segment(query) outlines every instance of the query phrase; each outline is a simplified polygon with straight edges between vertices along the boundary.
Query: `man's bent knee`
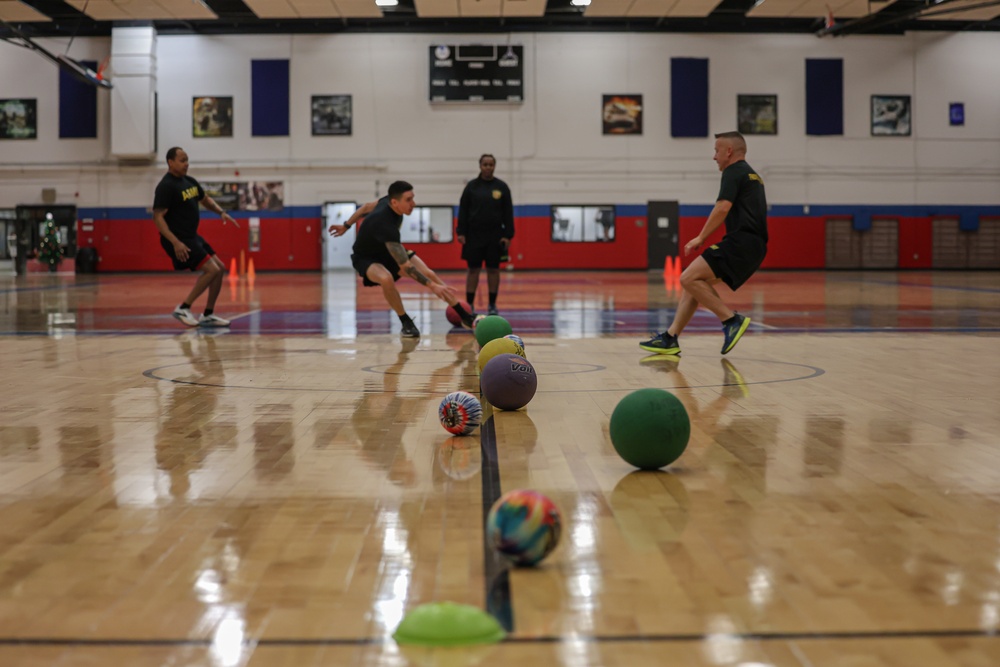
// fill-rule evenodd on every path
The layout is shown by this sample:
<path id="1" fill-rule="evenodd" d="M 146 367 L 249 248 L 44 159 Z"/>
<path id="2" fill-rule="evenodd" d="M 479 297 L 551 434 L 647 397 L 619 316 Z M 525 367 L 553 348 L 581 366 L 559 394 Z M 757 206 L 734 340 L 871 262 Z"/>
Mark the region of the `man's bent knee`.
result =
<path id="1" fill-rule="evenodd" d="M 707 262 L 703 258 L 699 256 L 683 271 L 680 277 L 680 281 L 682 285 L 689 285 L 696 281 L 705 281 L 711 284 L 718 283 L 720 279 L 716 277 L 712 269 Z"/>
<path id="2" fill-rule="evenodd" d="M 384 287 L 387 283 L 394 284 L 394 279 L 387 269 L 381 265 L 375 264 L 371 264 L 365 273 L 368 280 Z"/>

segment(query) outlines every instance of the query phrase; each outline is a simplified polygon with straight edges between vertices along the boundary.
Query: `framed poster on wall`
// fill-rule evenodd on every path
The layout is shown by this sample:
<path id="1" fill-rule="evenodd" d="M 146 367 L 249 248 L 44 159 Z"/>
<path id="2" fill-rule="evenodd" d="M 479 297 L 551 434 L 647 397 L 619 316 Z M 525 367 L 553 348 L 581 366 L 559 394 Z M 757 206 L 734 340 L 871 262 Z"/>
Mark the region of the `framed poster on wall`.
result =
<path id="1" fill-rule="evenodd" d="M 910 136 L 912 123 L 911 116 L 911 95 L 871 95 L 871 136 Z"/>
<path id="2" fill-rule="evenodd" d="M 642 135 L 642 115 L 643 107 L 641 94 L 603 94 L 602 99 L 602 135 L 625 134 Z"/>
<path id="3" fill-rule="evenodd" d="M 37 99 L 0 99 L 0 139 L 37 139 Z"/>
<path id="4" fill-rule="evenodd" d="M 739 132 L 745 135 L 777 135 L 778 122 L 777 105 L 777 95 L 749 95 L 739 94 L 737 101 L 738 114 L 737 125 Z"/>
<path id="5" fill-rule="evenodd" d="M 283 199 L 283 182 L 252 181 L 248 182 L 227 182 L 203 181 L 201 184 L 205 192 L 209 196 L 224 209 L 232 211 L 279 211 L 284 208 Z"/>
<path id="6" fill-rule="evenodd" d="M 233 137 L 233 97 L 193 97 L 192 120 L 193 136 L 197 138 L 206 137 Z"/>
<path id="7" fill-rule="evenodd" d="M 312 136 L 318 136 L 335 135 L 348 136 L 352 134 L 352 95 L 314 95 L 311 99 L 311 116 Z"/>

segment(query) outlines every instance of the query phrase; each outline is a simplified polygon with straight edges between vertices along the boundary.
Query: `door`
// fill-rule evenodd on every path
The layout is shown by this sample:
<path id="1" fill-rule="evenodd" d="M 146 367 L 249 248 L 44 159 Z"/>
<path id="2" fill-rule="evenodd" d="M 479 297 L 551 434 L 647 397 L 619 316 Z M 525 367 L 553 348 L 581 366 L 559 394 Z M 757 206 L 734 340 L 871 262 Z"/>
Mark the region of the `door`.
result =
<path id="1" fill-rule="evenodd" d="M 16 252 L 17 235 L 15 221 L 14 210 L 0 210 L 0 274 L 14 270 L 13 257 Z"/>
<path id="2" fill-rule="evenodd" d="M 76 254 L 76 207 L 72 205 L 18 205 L 16 209 L 16 222 L 18 251 L 15 265 L 19 274 L 23 274 L 27 254 L 33 249 L 37 249 L 49 218 L 53 221 L 63 252 L 64 259 L 73 259 Z"/>
<path id="3" fill-rule="evenodd" d="M 647 205 L 647 211 L 648 269 L 652 270 L 664 268 L 667 257 L 677 257 L 679 250 L 679 203 L 675 201 L 649 201 Z"/>
<path id="4" fill-rule="evenodd" d="M 323 227 L 320 231 L 324 246 L 323 257 L 323 270 L 351 268 L 351 253 L 357 230 L 357 226 L 353 225 L 346 234 L 340 237 L 333 237 L 327 230 L 332 224 L 344 224 L 358 208 L 356 202 L 326 202 L 323 206 Z"/>

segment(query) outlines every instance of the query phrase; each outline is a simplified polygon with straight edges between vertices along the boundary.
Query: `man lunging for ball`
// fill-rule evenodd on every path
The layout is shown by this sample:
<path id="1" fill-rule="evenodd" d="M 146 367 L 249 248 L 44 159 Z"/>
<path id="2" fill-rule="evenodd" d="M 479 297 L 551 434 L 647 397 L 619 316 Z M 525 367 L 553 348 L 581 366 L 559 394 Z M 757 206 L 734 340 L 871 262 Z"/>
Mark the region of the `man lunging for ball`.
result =
<path id="1" fill-rule="evenodd" d="M 672 323 L 666 331 L 639 345 L 643 350 L 663 354 L 680 354 L 679 336 L 691 319 L 699 305 L 713 312 L 722 322 L 724 340 L 721 353 L 726 354 L 733 349 L 750 324 L 750 318 L 731 310 L 721 299 L 713 285 L 724 281 L 734 292 L 755 273 L 765 258 L 768 238 L 766 218 L 767 208 L 763 181 L 745 160 L 747 149 L 744 137 L 736 131 L 716 134 L 714 159 L 722 173 L 721 186 L 717 201 L 700 234 L 686 244 L 684 248 L 685 257 L 703 245 L 705 240 L 725 221 L 726 233 L 720 243 L 710 246 L 685 269 L 680 279 L 683 292 Z"/>
<path id="2" fill-rule="evenodd" d="M 438 297 L 452 306 L 461 318 L 464 326 L 471 328 L 474 319 L 459 303 L 453 291 L 431 271 L 424 272 L 419 268 L 424 263 L 415 264 L 412 252 L 406 250 L 400 241 L 400 226 L 403 216 L 412 213 L 415 205 L 413 186 L 404 181 L 396 181 L 389 186 L 387 206 L 376 206 L 365 218 L 364 223 L 359 227 L 353 248 L 352 265 L 362 278 L 364 286 L 380 286 L 387 302 L 397 315 L 402 323 L 401 335 L 405 337 L 420 337 L 420 332 L 406 311 L 395 283 L 403 272 L 429 289 Z"/>

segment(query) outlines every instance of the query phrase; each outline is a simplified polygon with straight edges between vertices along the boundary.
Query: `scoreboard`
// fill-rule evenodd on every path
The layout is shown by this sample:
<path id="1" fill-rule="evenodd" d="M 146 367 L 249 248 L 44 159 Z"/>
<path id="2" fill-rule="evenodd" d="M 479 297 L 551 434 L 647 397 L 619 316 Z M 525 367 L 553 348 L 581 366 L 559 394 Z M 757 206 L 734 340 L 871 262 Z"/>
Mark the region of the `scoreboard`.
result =
<path id="1" fill-rule="evenodd" d="M 505 45 L 438 45 L 429 47 L 430 63 L 430 101 L 435 103 L 456 102 L 492 102 L 523 103 L 523 46 Z"/>

